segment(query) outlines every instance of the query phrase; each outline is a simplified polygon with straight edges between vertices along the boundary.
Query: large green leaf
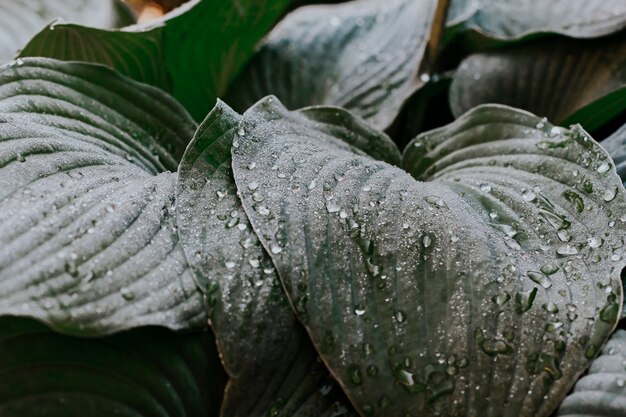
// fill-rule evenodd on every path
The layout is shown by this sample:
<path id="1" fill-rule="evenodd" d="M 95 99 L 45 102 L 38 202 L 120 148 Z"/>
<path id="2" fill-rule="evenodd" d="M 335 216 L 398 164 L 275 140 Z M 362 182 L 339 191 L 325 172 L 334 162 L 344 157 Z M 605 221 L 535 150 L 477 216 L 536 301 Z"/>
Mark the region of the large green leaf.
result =
<path id="1" fill-rule="evenodd" d="M 252 55 L 253 49 L 288 5 L 289 0 L 192 0 L 157 21 L 116 31 L 106 31 L 76 25 L 54 24 L 45 29 L 32 39 L 21 53 L 21 57 L 34 56 L 47 57 L 69 61 L 84 61 L 105 64 L 136 80 L 155 85 L 169 92 L 180 101 L 197 120 L 203 119 L 215 103 L 215 99 L 224 93 L 229 84 Z"/>
<path id="2" fill-rule="evenodd" d="M 239 127 L 241 136 L 233 150 L 233 171 L 246 213 L 263 244 L 272 257 L 290 299 L 327 365 L 362 415 L 387 416 L 469 415 L 481 409 L 485 416 L 549 416 L 614 328 L 621 307 L 622 291 L 619 274 L 625 262 L 622 238 L 626 211 L 623 189 L 607 154 L 582 129 L 562 130 L 545 123 L 543 128 L 535 127 L 541 119 L 525 112 L 497 106 L 479 108 L 453 124 L 419 138 L 404 157 L 406 166 L 421 183 L 401 170 L 367 156 L 365 152 L 382 138 L 362 131 L 341 135 L 306 114 L 290 112 L 269 97 L 246 112 Z M 267 196 L 261 205 L 253 199 L 255 192 Z M 254 161 L 257 171 L 246 169 Z"/>
<path id="3" fill-rule="evenodd" d="M 567 124 L 580 123 L 588 130 L 596 129 L 626 109 L 626 65 L 626 38 L 623 33 L 613 37 L 586 41 L 563 38 L 536 41 L 504 50 L 500 50 L 472 55 L 462 62 L 456 74 L 450 90 L 450 102 L 453 113 L 458 116 L 481 103 L 499 103 L 525 109 L 559 123 Z"/>
<path id="4" fill-rule="evenodd" d="M 573 392 L 564 400 L 559 409 L 557 416 L 562 417 L 618 417 L 623 415 L 626 408 L 626 331 L 618 330 L 611 338 L 600 355 L 592 364 L 587 375 L 577 382 Z"/>
<path id="5" fill-rule="evenodd" d="M 222 407 L 222 415 L 230 417 L 259 415 L 317 417 L 332 409 L 341 397 L 341 391 L 328 378 L 327 372 L 317 359 L 317 355 L 290 307 L 270 258 L 260 244 L 239 201 L 231 169 L 231 146 L 237 139 L 240 116 L 223 103 L 219 102 L 201 125 L 186 152 L 180 167 L 177 199 L 179 232 L 191 266 L 201 286 L 205 291 L 210 312 L 210 322 L 216 334 L 223 362 L 231 378 Z M 259 193 L 254 200 L 261 204 L 265 197 Z M 254 172 L 256 166 L 252 162 L 247 168 Z"/>
<path id="6" fill-rule="evenodd" d="M 58 18 L 95 27 L 112 28 L 131 24 L 133 20 L 128 10 L 119 0 L 0 0 L 0 62 L 5 62 L 13 58 L 24 44 L 43 27 Z"/>
<path id="7" fill-rule="evenodd" d="M 547 33 L 555 33 L 577 38 L 592 38 L 615 33 L 626 27 L 626 3 L 620 0 L 553 0 L 547 1 L 527 0 L 452 0 L 447 24 L 449 37 L 460 34 L 467 42 L 512 41 Z"/>
<path id="8" fill-rule="evenodd" d="M 233 85 L 227 101 L 242 112 L 265 95 L 272 94 L 278 96 L 290 109 L 313 105 L 336 105 L 350 109 L 376 126 L 386 128 L 392 123 L 404 102 L 424 81 L 437 48 L 448 0 L 388 0 L 359 0 L 336 5 L 317 5 L 300 8 L 286 17 L 270 34 L 244 72 Z"/>
<path id="9" fill-rule="evenodd" d="M 28 59 L 0 68 L 0 239 L 0 315 L 28 316 L 44 321 L 59 331 L 75 334 L 102 334 L 143 325 L 158 325 L 176 329 L 206 325 L 206 311 L 178 239 L 175 198 L 176 174 L 172 173 L 195 129 L 195 124 L 184 110 L 170 97 L 154 88 L 131 81 L 104 67 L 42 59 Z"/>
<path id="10" fill-rule="evenodd" d="M 205 417 L 217 415 L 225 379 L 220 364 L 213 337 L 210 333 L 188 334 L 175 334 L 163 329 L 151 328 L 139 329 L 100 339 L 80 339 L 55 334 L 44 326 L 31 320 L 5 317 L 0 319 L 0 372 L 3 382 L 0 386 L 0 417 L 111 417 Z"/>

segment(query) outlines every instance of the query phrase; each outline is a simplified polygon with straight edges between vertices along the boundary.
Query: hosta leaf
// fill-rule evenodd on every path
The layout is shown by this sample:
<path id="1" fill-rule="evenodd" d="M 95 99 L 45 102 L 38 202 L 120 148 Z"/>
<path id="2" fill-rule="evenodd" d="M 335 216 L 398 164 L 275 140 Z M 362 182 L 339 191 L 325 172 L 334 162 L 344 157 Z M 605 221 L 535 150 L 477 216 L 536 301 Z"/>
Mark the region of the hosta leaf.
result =
<path id="1" fill-rule="evenodd" d="M 174 169 L 195 129 L 195 123 L 172 98 L 153 88 L 129 80 L 104 67 L 42 59 L 20 61 L 0 69 L 0 263 L 0 315 L 28 316 L 44 321 L 59 331 L 76 334 L 101 334 L 144 325 L 158 325 L 176 329 L 205 325 L 206 317 L 201 298 L 179 242 L 175 216 L 175 197 L 176 175 L 167 171 Z"/>
<path id="2" fill-rule="evenodd" d="M 175 334 L 164 329 L 150 328 L 138 329 L 99 339 L 81 339 L 58 335 L 39 323 L 26 319 L 0 318 L 0 371 L 4 383 L 0 385 L 0 416 L 43 417 L 58 417 L 83 416 L 98 417 L 120 416 L 125 417 L 197 417 L 216 416 L 224 383 L 224 378 L 212 335 L 208 333 L 190 334 Z"/>
<path id="3" fill-rule="evenodd" d="M 521 111 L 500 107 L 482 107 L 451 125 L 421 137 L 405 157 L 406 167 L 418 178 L 429 182 L 419 182 L 403 171 L 367 156 L 368 144 L 382 139 L 355 140 L 359 133 L 342 137 L 299 113 L 290 112 L 269 97 L 246 112 L 239 128 L 245 134 L 233 150 L 233 172 L 247 214 L 264 247 L 269 251 L 291 301 L 324 360 L 361 414 L 387 416 L 467 415 L 482 409 L 487 416 L 549 416 L 614 328 L 621 307 L 622 291 L 619 275 L 624 264 L 622 242 L 626 204 L 621 185 L 606 153 L 579 128 L 569 131 L 535 127 L 541 119 Z M 246 185 L 253 181 L 259 184 L 255 191 L 266 195 L 262 210 Z M 245 169 L 254 160 L 259 172 Z"/>
<path id="4" fill-rule="evenodd" d="M 286 17 L 270 34 L 244 72 L 234 84 L 228 100 L 237 109 L 244 110 L 267 94 L 275 94 L 290 108 L 324 104 L 348 108 L 380 128 L 388 127 L 393 121 L 407 97 L 423 83 L 419 76 L 427 71 L 437 47 L 448 1 L 426 0 L 422 1 L 404 0 L 359 0 L 336 5 L 317 5 L 300 8 Z"/>
<path id="5" fill-rule="evenodd" d="M 613 159 L 617 172 L 623 182 L 626 182 L 626 125 L 624 125 L 609 137 L 602 141 L 602 145 L 609 153 Z"/>
<path id="6" fill-rule="evenodd" d="M 450 101 L 453 112 L 457 117 L 479 104 L 499 103 L 525 109 L 559 123 L 567 124 L 580 123 L 588 130 L 594 130 L 625 110 L 626 76 L 624 61 L 626 57 L 626 38 L 622 34 L 609 38 L 583 41 L 564 38 L 554 38 L 534 42 L 507 49 L 472 55 L 462 62 L 456 74 L 450 90 Z"/>
<path id="7" fill-rule="evenodd" d="M 564 400 L 559 409 L 557 416 L 562 417 L 617 417 L 623 415 L 626 405 L 626 331 L 618 330 L 611 338 L 598 358 L 594 360 L 587 375 L 577 382 L 573 392 Z"/>
<path id="8" fill-rule="evenodd" d="M 133 20 L 129 12 L 119 0 L 0 0 L 0 62 L 5 62 L 13 58 L 24 44 L 45 25 L 58 18 L 95 27 L 112 28 L 131 24 Z"/>
<path id="9" fill-rule="evenodd" d="M 533 0 L 452 0 L 447 24 L 450 36 L 458 32 L 470 42 L 491 40 L 500 41 L 511 41 L 547 33 L 555 33 L 577 38 L 592 38 L 615 33 L 626 27 L 626 4 L 620 0 L 555 0 L 544 2 Z"/>
<path id="10" fill-rule="evenodd" d="M 325 411 L 335 409 L 341 390 L 328 380 L 327 370 L 317 360 L 317 355 L 291 309 L 270 258 L 254 233 L 238 198 L 231 168 L 231 145 L 239 138 L 238 127 L 240 116 L 220 101 L 198 130 L 180 165 L 177 202 L 179 208 L 178 221 L 181 239 L 191 266 L 201 287 L 205 289 L 211 324 L 216 334 L 223 362 L 231 378 L 222 407 L 222 415 L 228 417 L 261 415 L 288 416 L 320 416 Z M 262 202 L 265 197 L 261 194 L 255 194 L 255 201 Z M 255 171 L 255 164 L 251 163 L 247 168 Z M 253 191 L 255 187 L 252 182 L 248 187 Z"/>
<path id="11" fill-rule="evenodd" d="M 84 61 L 105 64 L 139 81 L 155 85 L 169 92 L 180 101 L 197 120 L 203 119 L 212 107 L 216 98 L 224 93 L 228 85 L 251 56 L 255 46 L 288 5 L 289 0 L 240 0 L 236 1 L 192 0 L 164 16 L 161 20 L 116 31 L 106 31 L 75 25 L 54 24 L 43 30 L 29 42 L 20 55 L 47 57 L 69 61 Z"/>

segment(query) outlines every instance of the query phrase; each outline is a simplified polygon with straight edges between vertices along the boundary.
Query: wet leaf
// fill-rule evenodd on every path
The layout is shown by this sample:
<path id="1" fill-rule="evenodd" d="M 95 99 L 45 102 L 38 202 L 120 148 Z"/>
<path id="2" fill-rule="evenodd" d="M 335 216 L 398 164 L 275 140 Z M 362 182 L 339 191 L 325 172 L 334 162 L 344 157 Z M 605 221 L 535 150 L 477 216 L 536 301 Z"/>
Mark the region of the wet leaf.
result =
<path id="1" fill-rule="evenodd" d="M 101 28 L 114 28 L 130 24 L 134 21 L 130 13 L 121 1 L 112 0 L 3 0 L 0 3 L 0 62 L 6 62 L 13 58 L 29 39 L 34 35 L 44 26 L 56 19 L 62 18 L 63 20 Z"/>
<path id="2" fill-rule="evenodd" d="M 472 55 L 462 62 L 454 78 L 450 92 L 450 105 L 456 117 L 478 105 L 489 103 L 500 103 L 524 109 L 564 125 L 579 123 L 587 130 L 595 130 L 625 110 L 624 101 L 626 74 L 624 64 L 626 56 L 626 39 L 622 33 L 609 38 L 582 41 L 564 38 L 552 38 L 548 40 L 540 40 L 511 48 Z"/>
<path id="3" fill-rule="evenodd" d="M 175 198 L 176 175 L 172 173 L 195 129 L 195 124 L 184 110 L 170 97 L 154 88 L 131 81 L 104 67 L 42 59 L 28 59 L 0 68 L 0 271 L 0 314 L 35 318 L 64 333 L 101 335 L 139 326 L 157 325 L 176 329 L 205 326 L 206 312 L 178 238 Z"/>
<path id="4" fill-rule="evenodd" d="M 150 328 L 138 329 L 99 339 L 85 339 L 62 336 L 31 320 L 5 317 L 0 319 L 0 369 L 4 382 L 0 387 L 0 414 L 8 416 L 37 417 L 41 416 L 58 417 L 79 416 L 102 417 L 114 415 L 125 417 L 147 416 L 174 417 L 214 416 L 218 412 L 225 379 L 211 333 L 176 334 L 164 329 Z"/>
<path id="5" fill-rule="evenodd" d="M 288 5 L 289 0 L 246 0 L 230 1 L 192 0 L 156 21 L 130 27 L 117 31 L 105 31 L 78 25 L 55 24 L 44 29 L 31 40 L 21 53 L 22 57 L 46 57 L 70 61 L 85 61 L 107 65 L 136 80 L 149 83 L 169 92 L 183 104 L 196 120 L 202 120 L 213 106 L 217 97 L 223 95 L 228 85 L 250 58 L 256 45 Z"/>
<path id="6" fill-rule="evenodd" d="M 618 330 L 611 338 L 602 351 L 601 355 L 593 361 L 588 373 L 577 382 L 572 393 L 562 403 L 557 414 L 560 417 L 584 417 L 588 416 L 603 417 L 620 416 L 626 408 L 626 331 Z"/>
<path id="7" fill-rule="evenodd" d="M 336 5 L 317 5 L 300 8 L 286 17 L 270 34 L 243 73 L 233 85 L 227 100 L 237 109 L 244 110 L 266 95 L 272 94 L 277 96 L 291 109 L 312 105 L 336 105 L 349 109 L 379 128 L 386 128 L 393 122 L 403 104 L 413 91 L 423 84 L 438 45 L 448 1 L 426 0 L 422 1 L 404 0 L 359 0 Z"/>
<path id="8" fill-rule="evenodd" d="M 221 414 L 229 417 L 258 415 L 316 417 L 337 407 L 348 408 L 340 390 L 330 378 L 301 326 L 297 321 L 284 293 L 270 257 L 261 245 L 251 226 L 238 198 L 231 168 L 231 146 L 238 146 L 238 142 L 245 133 L 238 130 L 240 116 L 223 103 L 219 102 L 201 125 L 186 152 L 180 167 L 177 198 L 179 229 L 182 243 L 199 285 L 203 290 L 210 313 L 210 322 L 216 334 L 223 362 L 230 377 Z M 252 180 L 246 187 L 253 192 L 255 201 L 261 208 L 266 197 Z M 245 168 L 254 174 L 260 173 L 254 161 Z"/>
<path id="9" fill-rule="evenodd" d="M 361 414 L 390 416 L 451 414 L 460 415 L 487 409 L 492 416 L 548 416 L 614 329 L 623 297 L 619 274 L 624 263 L 622 217 L 626 210 L 622 187 L 607 155 L 582 129 L 556 130 L 544 121 L 544 128 L 535 127 L 542 119 L 524 112 L 502 107 L 481 107 L 451 125 L 419 137 L 405 156 L 405 168 L 416 177 L 367 155 L 369 144 L 385 139 L 368 138 L 365 132 L 339 138 L 332 130 L 298 112 L 289 112 L 270 96 L 246 112 L 239 127 L 244 134 L 233 152 L 233 170 L 244 207 L 256 232 L 274 262 L 290 300 L 323 359 Z M 261 211 L 247 185 L 253 180 L 267 197 Z M 586 208 L 581 214 L 563 194 L 577 192 Z M 254 160 L 261 172 L 252 174 L 245 167 Z M 282 180 L 276 173 L 290 174 Z"/>
<path id="10" fill-rule="evenodd" d="M 477 42 L 514 41 L 537 36 L 548 33 L 554 33 L 576 38 L 592 38 L 612 34 L 626 27 L 626 4 L 619 0 L 555 0 L 542 2 L 534 0 L 452 0 L 448 17 L 448 37 L 460 36 L 470 43 Z"/>

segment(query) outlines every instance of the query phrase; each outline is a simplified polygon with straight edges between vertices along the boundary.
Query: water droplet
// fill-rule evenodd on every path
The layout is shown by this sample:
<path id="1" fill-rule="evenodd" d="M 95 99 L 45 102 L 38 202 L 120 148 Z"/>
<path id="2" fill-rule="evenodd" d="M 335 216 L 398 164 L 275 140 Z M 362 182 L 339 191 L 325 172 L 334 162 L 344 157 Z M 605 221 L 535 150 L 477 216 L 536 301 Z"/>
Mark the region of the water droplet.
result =
<path id="1" fill-rule="evenodd" d="M 341 207 L 338 202 L 333 199 L 332 199 L 327 202 L 326 207 L 328 213 L 335 213 L 340 211 L 341 209 Z"/>
<path id="2" fill-rule="evenodd" d="M 270 248 L 272 254 L 278 254 L 282 252 L 282 248 L 278 245 L 274 243 L 273 243 Z"/>
<path id="3" fill-rule="evenodd" d="M 253 181 L 248 184 L 248 188 L 253 191 L 257 189 L 259 187 L 259 183 L 255 181 Z"/>
<path id="4" fill-rule="evenodd" d="M 354 314 L 358 316 L 360 316 L 364 315 L 366 311 L 364 306 L 360 305 L 356 305 L 354 309 Z"/>
<path id="5" fill-rule="evenodd" d="M 549 288 L 553 285 L 552 284 L 551 280 L 547 276 L 542 273 L 533 271 L 527 271 L 527 276 L 534 282 L 540 285 L 545 289 Z"/>
<path id="6" fill-rule="evenodd" d="M 239 127 L 237 131 L 237 134 L 241 137 L 245 136 L 246 134 L 245 128 L 243 127 Z"/>
<path id="7" fill-rule="evenodd" d="M 317 184 L 317 181 L 314 179 L 308 184 L 307 189 L 310 191 L 316 188 Z"/>
<path id="8" fill-rule="evenodd" d="M 603 242 L 603 240 L 599 238 L 595 237 L 594 237 L 587 239 L 587 243 L 590 248 L 598 248 L 602 246 Z"/>
<path id="9" fill-rule="evenodd" d="M 491 185 L 485 183 L 481 183 L 483 184 L 480 184 L 480 190 L 487 193 L 491 192 L 492 188 L 491 189 Z"/>
<path id="10" fill-rule="evenodd" d="M 622 388 L 626 385 L 626 381 L 623 379 L 618 379 L 616 382 L 617 386 L 621 388 Z"/>
<path id="11" fill-rule="evenodd" d="M 399 310 L 394 313 L 394 317 L 395 321 L 399 323 L 403 323 L 406 319 L 406 317 L 405 313 Z"/>
<path id="12" fill-rule="evenodd" d="M 618 189 L 616 187 L 612 189 L 607 189 L 603 194 L 603 199 L 604 201 L 608 202 L 612 201 L 616 197 Z"/>
<path id="13" fill-rule="evenodd" d="M 548 276 L 551 275 L 555 274 L 559 269 L 560 268 L 556 265 L 549 263 L 544 265 L 540 268 L 541 272 Z"/>
<path id="14" fill-rule="evenodd" d="M 251 258 L 253 259 L 249 259 L 249 261 L 248 261 L 251 267 L 255 268 L 259 268 L 260 266 L 260 261 L 257 259 Z"/>
<path id="15" fill-rule="evenodd" d="M 515 295 L 516 308 L 519 313 L 523 313 L 529 310 L 532 306 L 534 302 L 537 292 L 537 288 L 533 288 L 532 290 L 519 292 Z"/>
<path id="16" fill-rule="evenodd" d="M 361 372 L 358 365 L 354 364 L 350 364 L 347 369 L 349 378 L 352 383 L 352 384 L 357 385 L 357 386 L 362 384 L 362 379 Z"/>
<path id="17" fill-rule="evenodd" d="M 557 305 L 556 304 L 552 302 L 549 302 L 544 304 L 543 303 L 542 307 L 544 310 L 550 313 L 554 314 L 558 313 L 559 310 Z"/>
<path id="18" fill-rule="evenodd" d="M 598 166 L 597 171 L 599 174 L 605 173 L 610 170 L 611 166 L 610 165 L 608 162 L 604 161 Z"/>
<path id="19" fill-rule="evenodd" d="M 267 216 L 270 214 L 270 210 L 265 206 L 261 205 L 256 207 L 256 211 L 261 215 L 263 216 Z"/>
<path id="20" fill-rule="evenodd" d="M 501 306 L 507 303 L 511 298 L 510 294 L 506 293 L 502 293 L 495 296 L 492 299 L 493 303 L 494 301 L 497 305 Z"/>
<path id="21" fill-rule="evenodd" d="M 134 292 L 131 290 L 125 287 L 120 290 L 120 293 L 125 300 L 130 301 L 134 300 L 135 296 Z"/>
<path id="22" fill-rule="evenodd" d="M 422 241 L 424 248 L 428 248 L 432 243 L 432 239 L 429 235 L 425 235 L 422 240 Z"/>
<path id="23" fill-rule="evenodd" d="M 16 156 L 16 160 L 21 163 L 26 162 L 26 159 L 21 153 L 17 153 Z"/>
<path id="24" fill-rule="evenodd" d="M 574 246 L 569 244 L 565 244 L 558 247 L 556 253 L 562 256 L 569 256 L 574 255 L 578 253 L 578 249 Z"/>
<path id="25" fill-rule="evenodd" d="M 425 198 L 428 203 L 439 207 L 447 207 L 445 203 L 440 197 L 434 196 L 429 196 Z"/>
<path id="26" fill-rule="evenodd" d="M 420 75 L 420 80 L 425 83 L 426 83 L 430 81 L 430 75 L 426 73 L 424 73 Z"/>
<path id="27" fill-rule="evenodd" d="M 563 229 L 557 232 L 557 235 L 561 241 L 565 242 L 569 242 L 571 240 L 571 236 L 569 232 L 567 230 Z"/>
<path id="28" fill-rule="evenodd" d="M 226 261 L 225 264 L 224 264 L 227 269 L 231 269 L 235 268 L 236 264 L 235 262 L 231 261 Z"/>
<path id="29" fill-rule="evenodd" d="M 537 198 L 536 193 L 529 189 L 527 189 L 522 192 L 522 197 L 525 201 L 530 202 L 534 201 Z"/>

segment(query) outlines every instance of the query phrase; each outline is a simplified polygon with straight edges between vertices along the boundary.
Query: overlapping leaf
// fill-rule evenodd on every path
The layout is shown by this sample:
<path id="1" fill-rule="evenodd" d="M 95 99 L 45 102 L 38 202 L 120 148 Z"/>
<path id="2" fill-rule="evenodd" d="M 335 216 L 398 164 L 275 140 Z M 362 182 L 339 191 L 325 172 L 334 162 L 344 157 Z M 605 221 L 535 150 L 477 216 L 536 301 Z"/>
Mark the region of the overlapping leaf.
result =
<path id="1" fill-rule="evenodd" d="M 85 416 L 94 417 L 203 417 L 216 415 L 219 409 L 221 393 L 224 386 L 224 375 L 211 333 L 178 335 L 162 329 L 151 328 L 139 329 L 100 339 L 80 339 L 59 335 L 30 319 L 0 318 L 0 372 L 4 383 L 0 385 L 0 415 L 28 417 L 42 416 L 55 417 Z"/>
<path id="2" fill-rule="evenodd" d="M 231 146 L 238 141 L 240 134 L 238 127 L 240 116 L 220 101 L 198 130 L 180 165 L 177 202 L 179 206 L 178 222 L 181 239 L 191 265 L 202 288 L 206 289 L 212 327 L 216 333 L 224 364 L 231 378 L 225 396 L 222 415 L 231 417 L 257 415 L 316 417 L 340 407 L 348 411 L 339 388 L 329 379 L 324 366 L 319 363 L 315 351 L 292 311 L 270 258 L 260 244 L 239 201 L 231 169 Z M 254 198 L 261 205 L 265 196 L 258 192 Z M 250 163 L 247 168 L 254 171 L 256 163 Z M 248 189 L 255 190 L 255 185 L 251 182 Z"/>
<path id="3" fill-rule="evenodd" d="M 559 123 L 567 124 L 579 123 L 589 130 L 594 130 L 625 110 L 626 54 L 626 39 L 623 33 L 609 38 L 585 41 L 561 38 L 537 41 L 512 48 L 472 55 L 462 62 L 456 74 L 450 90 L 450 102 L 453 112 L 457 117 L 479 104 L 498 103 L 525 109 Z"/>
<path id="4" fill-rule="evenodd" d="M 5 62 L 13 58 L 29 39 L 43 27 L 55 19 L 62 18 L 67 21 L 74 22 L 96 27 L 109 28 L 124 26 L 132 23 L 133 19 L 128 11 L 121 1 L 115 0 L 0 0 L 0 62 Z"/>
<path id="5" fill-rule="evenodd" d="M 382 139 L 365 130 L 339 135 L 315 117 L 289 112 L 270 97 L 246 112 L 240 125 L 241 137 L 233 148 L 233 170 L 245 211 L 265 249 L 271 254 L 291 302 L 326 363 L 362 415 L 394 416 L 417 415 L 462 415 L 483 409 L 488 416 L 549 416 L 614 328 L 621 307 L 622 291 L 619 274 L 624 263 L 622 244 L 626 204 L 622 187 L 607 154 L 582 129 L 560 130 L 529 114 L 503 107 L 478 108 L 452 125 L 418 139 L 405 156 L 405 166 L 416 178 L 430 181 L 421 184 L 402 171 L 365 154 Z M 259 192 L 265 197 L 262 202 L 254 201 Z"/>
<path id="6" fill-rule="evenodd" d="M 626 405 L 626 331 L 618 330 L 611 338 L 599 357 L 593 362 L 587 375 L 577 382 L 573 392 L 564 400 L 559 409 L 557 416 L 562 417 L 615 417 L 623 415 Z"/>
<path id="7" fill-rule="evenodd" d="M 216 98 L 224 93 L 228 85 L 251 56 L 255 46 L 288 5 L 289 0 L 246 0 L 232 1 L 192 0 L 155 22 L 131 27 L 118 31 L 105 31 L 83 26 L 56 24 L 45 29 L 32 39 L 21 53 L 22 57 L 46 57 L 70 61 L 83 61 L 105 64 L 136 80 L 154 85 L 169 92 L 182 103 L 197 120 L 202 120 L 213 106 Z"/>
<path id="8" fill-rule="evenodd" d="M 592 38 L 612 34 L 626 27 L 626 4 L 620 0 L 554 0 L 548 1 L 526 0 L 452 0 L 447 24 L 449 32 L 447 36 L 461 35 L 467 42 L 512 41 L 548 33 L 555 33 L 577 38 Z"/>
<path id="9" fill-rule="evenodd" d="M 202 326 L 206 323 L 206 311 L 178 239 L 175 198 L 176 175 L 167 170 L 175 170 L 186 145 L 193 135 L 195 124 L 181 107 L 164 93 L 120 76 L 105 67 L 40 59 L 19 61 L 0 70 L 0 246 L 0 314 L 33 317 L 48 323 L 56 330 L 74 334 L 103 334 L 144 325 L 158 325 L 175 329 Z"/>
<path id="10" fill-rule="evenodd" d="M 285 18 L 270 34 L 244 72 L 233 85 L 227 101 L 242 112 L 265 95 L 272 94 L 277 96 L 291 109 L 312 105 L 337 105 L 351 110 L 380 128 L 386 128 L 393 122 L 401 106 L 411 93 L 424 82 L 419 76 L 428 70 L 437 47 L 448 1 L 426 0 L 422 1 L 404 0 L 359 0 L 336 5 L 319 5 L 300 8 Z"/>

